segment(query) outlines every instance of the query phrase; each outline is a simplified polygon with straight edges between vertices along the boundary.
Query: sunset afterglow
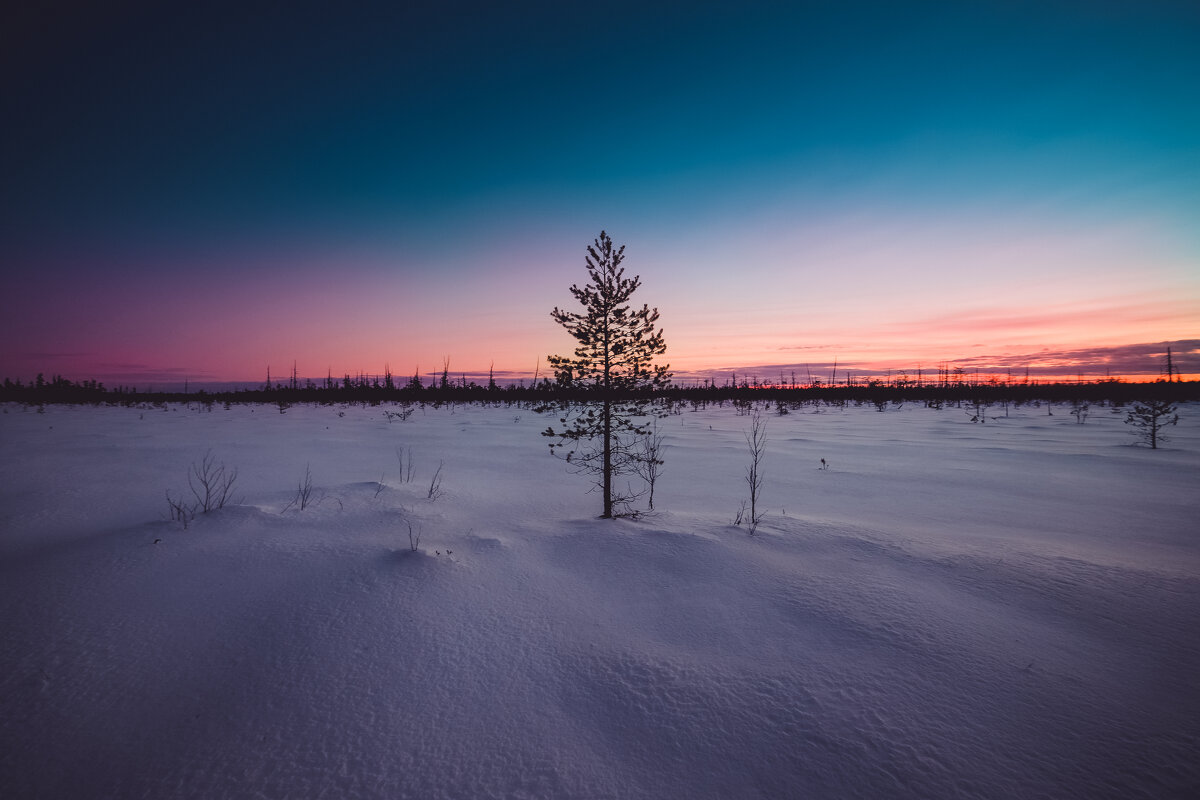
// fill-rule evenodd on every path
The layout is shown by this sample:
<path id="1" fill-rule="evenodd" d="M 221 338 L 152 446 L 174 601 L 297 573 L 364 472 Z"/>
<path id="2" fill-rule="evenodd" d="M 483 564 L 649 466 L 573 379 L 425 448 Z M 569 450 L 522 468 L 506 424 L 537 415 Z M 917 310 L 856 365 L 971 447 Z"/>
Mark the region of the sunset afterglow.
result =
<path id="1" fill-rule="evenodd" d="M 1200 377 L 1200 113 L 1193 94 L 1200 81 L 1200 10 L 1190 3 L 982 4 L 615 4 L 598 13 L 568 4 L 325 11 L 300 4 L 282 14 L 253 8 L 235 20 L 170 6 L 64 18 L 23 11 L 5 57 L 1 259 L 4 265 L 0 376 L 29 381 L 37 372 L 136 386 L 260 381 L 297 369 L 302 376 L 441 373 L 526 380 L 572 343 L 548 314 L 584 278 L 584 249 L 603 228 L 627 248 L 625 268 L 643 279 L 636 300 L 660 308 L 672 369 L 681 380 L 728 380 L 733 372 L 766 380 L 866 376 L 947 368 L 1004 379 L 1157 379 L 1168 347 L 1184 377 Z"/>

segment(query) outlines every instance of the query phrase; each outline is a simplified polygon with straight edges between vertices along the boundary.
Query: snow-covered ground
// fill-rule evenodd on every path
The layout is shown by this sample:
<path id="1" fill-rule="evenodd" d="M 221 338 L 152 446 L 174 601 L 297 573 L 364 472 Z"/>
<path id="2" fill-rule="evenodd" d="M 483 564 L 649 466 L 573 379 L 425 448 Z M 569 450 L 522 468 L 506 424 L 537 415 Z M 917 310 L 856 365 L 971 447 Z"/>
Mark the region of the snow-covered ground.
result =
<path id="1" fill-rule="evenodd" d="M 1122 415 L 1100 408 L 1081 426 L 1061 408 L 1023 407 L 979 426 L 960 409 L 811 408 L 767 419 L 766 518 L 755 536 L 730 524 L 745 494 L 747 418 L 727 407 L 670 416 L 661 423 L 669 447 L 652 517 L 599 521 L 600 498 L 547 452 L 546 419 L 526 409 L 473 406 L 416 409 L 407 421 L 385 419 L 397 407 L 238 407 L 5 409 L 0 428 L 0 798 L 347 798 L 1174 798 L 1200 793 L 1200 405 L 1187 405 L 1163 450 L 1134 446 Z M 165 494 L 186 495 L 186 470 L 208 452 L 239 474 L 233 504 L 184 526 L 167 520 Z M 309 466 L 318 504 L 286 510 Z M 413 453 L 413 480 L 404 482 L 395 449 Z M 427 498 L 432 473 L 442 462 L 442 497 Z M 422 537 L 411 552 L 407 523 Z"/>

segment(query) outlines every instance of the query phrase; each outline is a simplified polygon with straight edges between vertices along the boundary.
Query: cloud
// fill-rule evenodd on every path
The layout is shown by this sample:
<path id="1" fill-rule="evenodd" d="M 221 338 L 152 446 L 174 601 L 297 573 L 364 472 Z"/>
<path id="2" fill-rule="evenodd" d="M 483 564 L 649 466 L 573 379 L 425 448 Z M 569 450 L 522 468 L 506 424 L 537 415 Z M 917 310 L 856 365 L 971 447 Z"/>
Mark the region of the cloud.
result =
<path id="1" fill-rule="evenodd" d="M 1200 373 L 1200 339 L 1186 339 L 1166 342 L 1132 344 L 1117 346 L 1051 350 L 1045 348 L 1039 351 L 1010 354 L 991 354 L 953 360 L 949 362 L 952 368 L 960 367 L 966 371 L 992 372 L 1023 371 L 1028 370 L 1030 375 L 1061 375 L 1079 372 L 1093 376 L 1102 373 L 1135 376 L 1156 376 L 1164 372 L 1168 346 L 1171 350 L 1175 369 L 1185 373 Z"/>
<path id="2" fill-rule="evenodd" d="M 1162 342 L 1066 349 L 1043 348 L 1035 351 L 984 354 L 926 363 L 920 367 L 917 363 L 893 360 L 833 360 L 787 363 L 727 365 L 705 370 L 680 371 L 676 373 L 677 380 L 699 380 L 731 374 L 768 381 L 777 380 L 781 373 L 789 383 L 793 372 L 798 383 L 808 383 L 809 375 L 827 381 L 836 363 L 838 380 L 843 380 L 847 373 L 859 377 L 904 372 L 914 375 L 919 367 L 926 375 L 936 374 L 937 368 L 960 369 L 965 373 L 986 375 L 1011 373 L 1023 376 L 1027 369 L 1030 376 L 1068 378 L 1080 373 L 1093 378 L 1107 374 L 1137 378 L 1155 378 L 1164 373 L 1167 348 L 1171 348 L 1174 369 L 1185 375 L 1200 373 L 1200 339 L 1183 339 Z"/>

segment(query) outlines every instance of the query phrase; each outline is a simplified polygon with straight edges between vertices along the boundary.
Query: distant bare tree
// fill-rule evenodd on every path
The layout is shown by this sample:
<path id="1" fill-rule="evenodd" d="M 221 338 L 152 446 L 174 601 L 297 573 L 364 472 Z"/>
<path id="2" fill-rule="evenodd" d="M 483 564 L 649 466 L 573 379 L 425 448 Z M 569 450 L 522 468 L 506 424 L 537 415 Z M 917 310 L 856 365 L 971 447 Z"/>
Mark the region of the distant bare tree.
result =
<path id="1" fill-rule="evenodd" d="M 661 468 L 665 463 L 661 456 L 665 448 L 663 443 L 664 435 L 659 430 L 657 418 L 653 423 L 651 430 L 640 440 L 640 452 L 638 453 L 637 472 L 646 482 L 648 486 L 648 510 L 654 511 L 654 492 L 657 479 L 661 473 Z"/>
<path id="2" fill-rule="evenodd" d="M 1072 400 L 1070 414 L 1075 417 L 1077 424 L 1085 424 L 1087 418 L 1089 413 L 1090 407 L 1089 403 L 1081 399 L 1077 398 Z"/>
<path id="3" fill-rule="evenodd" d="M 986 423 L 986 415 L 991 403 L 977 396 L 976 398 L 968 401 L 968 414 L 972 423 Z"/>
<path id="4" fill-rule="evenodd" d="M 1181 380 L 1178 369 L 1174 364 L 1172 356 L 1172 351 L 1170 346 L 1168 346 L 1165 360 L 1166 378 L 1167 382 L 1177 381 Z"/>
<path id="5" fill-rule="evenodd" d="M 750 464 L 747 468 L 745 478 L 749 488 L 750 505 L 749 514 L 749 531 L 753 535 L 764 514 L 759 510 L 763 477 L 762 468 L 762 462 L 767 441 L 766 434 L 766 422 L 762 419 L 761 412 L 756 409 L 751 413 L 751 428 L 745 435 L 751 458 Z"/>
<path id="6" fill-rule="evenodd" d="M 430 485 L 427 494 L 427 500 L 435 501 L 442 497 L 444 493 L 442 486 L 442 471 L 444 466 L 444 462 L 439 462 L 439 465 L 432 477 Z"/>

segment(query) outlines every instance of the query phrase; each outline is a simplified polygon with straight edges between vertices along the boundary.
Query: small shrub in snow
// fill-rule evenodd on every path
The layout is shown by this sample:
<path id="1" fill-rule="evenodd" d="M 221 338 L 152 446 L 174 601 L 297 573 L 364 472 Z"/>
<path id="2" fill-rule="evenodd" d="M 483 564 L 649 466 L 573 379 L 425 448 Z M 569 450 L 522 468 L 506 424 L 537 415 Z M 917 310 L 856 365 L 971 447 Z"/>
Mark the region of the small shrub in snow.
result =
<path id="1" fill-rule="evenodd" d="M 168 489 L 166 494 L 169 510 L 170 520 L 181 522 L 184 529 L 186 530 L 190 522 L 196 515 L 197 508 L 196 504 L 189 504 L 180 499 L 176 499 L 172 498 Z"/>
<path id="2" fill-rule="evenodd" d="M 410 551 L 415 552 L 418 550 L 421 536 L 421 530 L 419 526 L 414 529 L 413 523 L 409 520 L 406 520 L 407 529 L 410 547 Z"/>
<path id="3" fill-rule="evenodd" d="M 733 523 L 736 526 L 740 526 L 746 513 L 747 507 L 747 500 L 742 500 L 734 518 Z"/>
<path id="4" fill-rule="evenodd" d="M 221 508 L 232 499 L 232 489 L 236 482 L 238 473 L 236 468 L 226 470 L 224 463 L 216 464 L 210 449 L 201 461 L 192 465 L 188 475 L 189 487 L 196 499 L 200 513 L 207 513 Z"/>
<path id="5" fill-rule="evenodd" d="M 281 514 L 294 507 L 301 511 L 311 506 L 315 507 L 326 501 L 329 497 L 323 492 L 319 496 L 315 493 L 313 485 L 310 466 L 306 465 L 305 477 L 299 482 L 296 494 L 290 502 L 281 510 Z M 341 500 L 335 497 L 333 501 L 338 505 L 339 510 L 345 510 Z M 383 487 L 381 482 L 378 490 L 377 488 L 376 497 Z"/>
<path id="6" fill-rule="evenodd" d="M 972 423 L 986 423 L 986 415 L 991 403 L 981 399 L 977 398 L 968 402 L 968 414 Z"/>
<path id="7" fill-rule="evenodd" d="M 171 520 L 181 522 L 185 530 L 198 513 L 207 513 L 221 508 L 232 499 L 232 491 L 238 475 L 236 468 L 228 470 L 223 463 L 217 464 L 209 450 L 201 461 L 192 464 L 188 473 L 188 485 L 195 502 L 188 502 L 181 498 L 173 498 L 168 489 L 166 496 Z"/>
<path id="8" fill-rule="evenodd" d="M 304 477 L 299 483 L 296 495 L 293 499 L 283 510 L 285 512 L 296 505 L 302 511 L 306 509 L 309 505 L 313 504 L 313 491 L 311 471 L 310 466 L 306 464 L 306 472 Z"/>
<path id="9" fill-rule="evenodd" d="M 413 463 L 413 456 L 411 448 L 407 450 L 401 445 L 396 448 L 396 454 L 400 468 L 400 483 L 407 483 L 412 481 L 414 468 Z"/>
<path id="10" fill-rule="evenodd" d="M 427 498 L 432 501 L 439 499 L 444 493 L 441 485 L 442 481 L 442 470 L 444 466 L 444 462 L 439 462 L 439 466 L 433 475 L 431 481 L 427 494 Z"/>

